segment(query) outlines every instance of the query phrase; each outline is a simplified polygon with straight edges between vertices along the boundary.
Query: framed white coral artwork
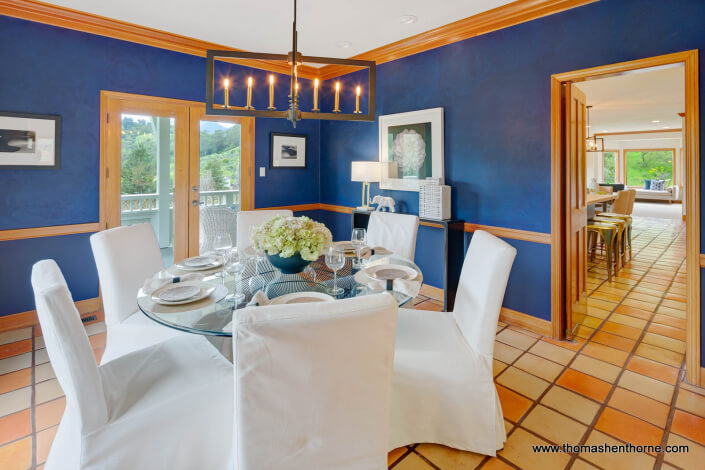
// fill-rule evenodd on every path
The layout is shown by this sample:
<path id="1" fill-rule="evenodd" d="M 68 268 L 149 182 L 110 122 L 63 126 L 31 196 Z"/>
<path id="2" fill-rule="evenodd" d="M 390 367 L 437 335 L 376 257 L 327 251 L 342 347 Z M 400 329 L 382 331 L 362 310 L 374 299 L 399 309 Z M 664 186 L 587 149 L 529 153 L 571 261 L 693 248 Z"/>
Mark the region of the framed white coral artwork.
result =
<path id="1" fill-rule="evenodd" d="M 395 190 L 418 191 L 422 181 L 429 177 L 440 180 L 440 184 L 444 184 L 443 107 L 381 116 L 379 120 L 379 151 L 382 170 L 380 188 Z"/>

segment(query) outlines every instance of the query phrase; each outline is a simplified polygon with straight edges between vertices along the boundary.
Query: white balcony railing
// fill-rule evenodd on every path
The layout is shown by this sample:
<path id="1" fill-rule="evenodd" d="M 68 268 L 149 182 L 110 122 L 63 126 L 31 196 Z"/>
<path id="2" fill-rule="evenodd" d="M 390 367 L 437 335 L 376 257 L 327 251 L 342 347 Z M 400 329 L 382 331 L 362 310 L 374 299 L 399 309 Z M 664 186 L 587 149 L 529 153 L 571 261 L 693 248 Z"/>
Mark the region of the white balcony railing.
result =
<path id="1" fill-rule="evenodd" d="M 149 223 L 153 226 L 158 238 L 161 248 L 173 245 L 173 193 L 165 197 L 155 193 L 149 194 L 133 194 L 121 195 L 121 225 L 129 225 L 140 223 Z M 240 190 L 220 190 L 218 191 L 201 191 L 200 196 L 200 207 L 233 207 L 237 211 L 240 206 Z M 168 204 L 168 211 L 164 213 L 160 211 L 160 201 L 164 201 L 164 204 Z"/>
<path id="2" fill-rule="evenodd" d="M 131 194 L 121 195 L 121 211 L 123 218 L 127 215 L 138 215 L 143 217 L 150 213 L 159 212 L 159 202 L 160 198 L 157 193 L 151 193 L 149 194 Z M 200 194 L 200 202 L 202 206 L 211 207 L 227 207 L 234 206 L 239 209 L 240 201 L 240 190 L 217 190 L 215 191 L 202 191 Z M 169 196 L 169 209 L 173 211 L 173 192 Z"/>

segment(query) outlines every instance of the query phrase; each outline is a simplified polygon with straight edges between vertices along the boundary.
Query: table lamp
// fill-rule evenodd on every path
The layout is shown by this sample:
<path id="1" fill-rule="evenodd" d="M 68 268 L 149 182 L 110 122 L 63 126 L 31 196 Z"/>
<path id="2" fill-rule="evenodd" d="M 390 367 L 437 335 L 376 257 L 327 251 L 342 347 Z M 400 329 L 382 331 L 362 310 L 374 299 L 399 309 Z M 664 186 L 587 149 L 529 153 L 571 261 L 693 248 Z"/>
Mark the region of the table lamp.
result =
<path id="1" fill-rule="evenodd" d="M 356 208 L 360 210 L 371 210 L 370 205 L 370 182 L 380 182 L 381 178 L 381 169 L 379 161 L 353 161 L 351 164 L 351 182 L 363 182 L 362 193 L 362 205 Z"/>

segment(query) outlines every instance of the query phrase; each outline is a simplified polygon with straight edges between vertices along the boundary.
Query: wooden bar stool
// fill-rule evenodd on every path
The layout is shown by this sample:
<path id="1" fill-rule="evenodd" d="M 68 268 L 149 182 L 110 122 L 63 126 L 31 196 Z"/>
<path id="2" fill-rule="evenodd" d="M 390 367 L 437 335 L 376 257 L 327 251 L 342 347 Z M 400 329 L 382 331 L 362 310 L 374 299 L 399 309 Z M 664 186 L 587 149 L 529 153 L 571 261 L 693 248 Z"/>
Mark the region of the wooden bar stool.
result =
<path id="1" fill-rule="evenodd" d="M 630 215 L 615 213 L 601 213 L 600 216 L 603 217 L 615 218 L 623 220 L 627 222 L 627 230 L 625 239 L 623 240 L 626 244 L 625 251 L 628 247 L 629 255 L 629 260 L 633 259 L 632 258 L 632 242 L 631 238 L 632 232 L 632 218 Z"/>
<path id="2" fill-rule="evenodd" d="M 618 229 L 615 225 L 605 224 L 596 222 L 587 224 L 587 230 L 589 237 L 593 236 L 599 236 L 604 244 L 605 248 L 607 265 L 608 281 L 612 283 L 613 255 L 613 250 L 615 246 L 616 236 Z M 594 258 L 595 245 L 593 246 L 591 255 L 593 260 Z M 615 271 L 615 277 L 616 275 L 616 269 Z"/>
<path id="3" fill-rule="evenodd" d="M 604 217 L 602 215 L 594 217 L 593 221 L 603 224 L 613 225 L 617 228 L 615 244 L 615 275 L 624 264 L 626 256 L 626 253 L 624 249 L 624 239 L 626 238 L 627 226 L 627 222 L 621 219 L 616 218 Z"/>

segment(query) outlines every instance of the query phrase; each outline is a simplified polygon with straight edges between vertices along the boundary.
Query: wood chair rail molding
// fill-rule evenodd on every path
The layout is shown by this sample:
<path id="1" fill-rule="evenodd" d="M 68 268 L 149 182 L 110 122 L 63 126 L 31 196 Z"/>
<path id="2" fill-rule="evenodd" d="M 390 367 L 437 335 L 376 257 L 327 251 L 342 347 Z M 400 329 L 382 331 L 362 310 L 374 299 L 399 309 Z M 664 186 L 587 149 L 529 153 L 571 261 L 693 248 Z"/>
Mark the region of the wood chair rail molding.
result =
<path id="1" fill-rule="evenodd" d="M 551 314 L 554 338 L 561 338 L 565 330 L 562 320 L 565 299 L 561 280 L 563 275 L 561 259 L 564 242 L 563 237 L 565 222 L 561 208 L 564 196 L 561 190 L 561 182 L 563 178 L 561 152 L 561 88 L 565 83 L 580 82 L 589 78 L 616 75 L 639 69 L 675 64 L 685 64 L 685 124 L 683 128 L 685 157 L 685 185 L 688 189 L 686 196 L 686 252 L 687 281 L 686 324 L 687 328 L 686 351 L 686 379 L 690 384 L 697 385 L 705 381 L 705 377 L 701 377 L 700 353 L 701 347 L 700 327 L 701 309 L 700 268 L 703 264 L 703 256 L 700 251 L 700 208 L 699 85 L 698 50 L 685 51 L 556 74 L 551 77 L 551 232 L 552 236 L 551 253 L 552 272 L 551 276 L 552 296 Z"/>
<path id="2" fill-rule="evenodd" d="M 423 52 L 446 45 L 595 2 L 600 0 L 519 0 L 393 43 L 356 55 L 351 59 L 373 60 L 380 64 Z M 233 48 L 101 16 L 34 0 L 0 0 L 0 14 L 46 24 L 194 55 L 204 57 L 207 49 L 238 50 Z M 350 66 L 328 65 L 319 69 L 305 65 L 298 68 L 301 78 L 326 80 L 358 70 Z M 264 60 L 234 59 L 229 61 L 237 64 L 284 74 L 290 73 L 290 68 L 284 63 Z"/>
<path id="3" fill-rule="evenodd" d="M 473 232 L 477 230 L 484 230 L 492 234 L 501 238 L 507 238 L 546 244 L 551 244 L 551 233 L 535 232 L 516 229 L 476 224 L 464 223 L 464 232 Z M 321 203 L 312 203 L 311 204 L 263 207 L 256 209 L 263 210 L 289 209 L 295 212 L 313 210 L 323 210 L 333 212 L 351 214 L 354 208 L 350 207 Z M 432 222 L 420 221 L 420 225 L 438 228 L 443 227 L 439 224 L 436 224 Z"/>
<path id="4" fill-rule="evenodd" d="M 82 233 L 97 232 L 100 230 L 100 222 L 79 224 L 68 225 L 52 226 L 4 230 L 0 230 L 0 241 L 4 241 L 33 238 L 47 237 Z"/>

